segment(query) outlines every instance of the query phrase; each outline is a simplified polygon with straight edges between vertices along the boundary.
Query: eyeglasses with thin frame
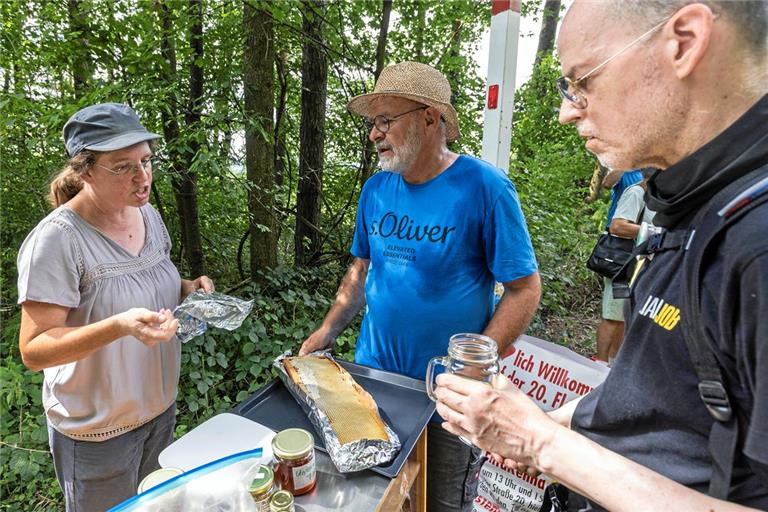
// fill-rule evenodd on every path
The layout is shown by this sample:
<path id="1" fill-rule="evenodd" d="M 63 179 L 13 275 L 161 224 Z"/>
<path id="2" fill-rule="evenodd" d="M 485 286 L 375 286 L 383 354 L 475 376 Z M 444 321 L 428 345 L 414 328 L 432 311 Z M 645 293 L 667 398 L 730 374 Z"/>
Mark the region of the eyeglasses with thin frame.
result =
<path id="1" fill-rule="evenodd" d="M 367 132 L 369 132 L 373 129 L 374 125 L 378 131 L 382 133 L 386 133 L 389 131 L 391 123 L 411 113 L 429 108 L 429 106 L 423 106 L 416 108 L 392 117 L 381 115 L 376 116 L 372 119 L 365 119 L 365 127 Z"/>
<path id="2" fill-rule="evenodd" d="M 103 169 L 116 176 L 124 176 L 130 173 L 132 175 L 138 175 L 140 167 L 144 172 L 152 169 L 153 158 L 151 157 L 141 161 L 141 167 L 133 163 L 121 165 L 113 169 L 100 164 L 93 164 Z"/>
<path id="3" fill-rule="evenodd" d="M 607 65 L 611 61 L 628 51 L 644 39 L 663 26 L 672 16 L 666 18 L 638 37 L 630 42 L 618 51 L 599 64 L 594 68 L 575 80 L 572 80 L 565 76 L 561 76 L 556 83 L 557 89 L 562 98 L 568 101 L 576 108 L 582 110 L 586 108 L 587 104 L 587 100 L 583 91 L 579 86 L 587 79 L 592 76 Z"/>

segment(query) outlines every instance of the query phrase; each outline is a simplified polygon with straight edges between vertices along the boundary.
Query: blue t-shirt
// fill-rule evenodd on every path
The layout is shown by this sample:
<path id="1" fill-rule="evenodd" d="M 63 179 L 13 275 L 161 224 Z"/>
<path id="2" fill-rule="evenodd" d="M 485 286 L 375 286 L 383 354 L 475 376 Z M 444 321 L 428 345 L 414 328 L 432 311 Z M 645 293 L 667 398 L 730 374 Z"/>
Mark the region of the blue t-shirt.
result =
<path id="1" fill-rule="evenodd" d="M 467 156 L 460 156 L 451 166 L 432 180 L 421 184 L 409 184 L 398 174 L 382 170 L 367 181 L 361 193 L 351 254 L 371 261 L 365 288 L 366 310 L 355 353 L 358 363 L 406 375 L 423 380 L 429 358 L 446 354 L 449 336 L 462 332 L 482 333 L 493 313 L 495 281 L 506 282 L 530 275 L 537 270 L 533 249 L 514 186 L 502 171 L 481 160 Z"/>
<path id="2" fill-rule="evenodd" d="M 615 185 L 611 188 L 611 198 L 608 212 L 606 225 L 605 229 L 608 230 L 609 228 L 620 198 L 625 190 L 631 186 L 643 180 L 642 170 L 636 170 L 625 172 Z"/>

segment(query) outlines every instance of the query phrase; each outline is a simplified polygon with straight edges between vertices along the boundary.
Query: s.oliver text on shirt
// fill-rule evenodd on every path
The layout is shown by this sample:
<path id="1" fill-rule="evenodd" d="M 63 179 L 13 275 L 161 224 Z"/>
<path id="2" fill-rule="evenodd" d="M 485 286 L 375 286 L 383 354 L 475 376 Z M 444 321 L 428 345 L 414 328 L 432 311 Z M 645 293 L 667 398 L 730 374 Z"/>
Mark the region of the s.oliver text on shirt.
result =
<path id="1" fill-rule="evenodd" d="M 456 230 L 456 226 L 450 227 L 446 227 L 438 225 L 419 225 L 407 215 L 403 215 L 400 217 L 395 213 L 390 211 L 384 214 L 378 221 L 374 220 L 371 224 L 368 235 L 373 236 L 380 236 L 384 238 L 394 237 L 400 240 L 415 240 L 419 242 L 425 240 L 434 243 L 445 243 L 449 235 Z"/>

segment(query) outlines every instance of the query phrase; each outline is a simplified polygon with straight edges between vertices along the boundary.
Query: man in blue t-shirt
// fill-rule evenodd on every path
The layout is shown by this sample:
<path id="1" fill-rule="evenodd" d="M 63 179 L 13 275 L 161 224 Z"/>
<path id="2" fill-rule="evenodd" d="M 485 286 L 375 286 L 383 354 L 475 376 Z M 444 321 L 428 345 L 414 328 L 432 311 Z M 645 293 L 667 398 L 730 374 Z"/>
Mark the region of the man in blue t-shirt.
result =
<path id="1" fill-rule="evenodd" d="M 449 336 L 462 332 L 482 333 L 496 340 L 502 355 L 527 326 L 540 299 L 540 281 L 534 254 L 515 188 L 502 171 L 480 160 L 451 152 L 446 144 L 460 137 L 457 116 L 450 103 L 451 91 L 447 80 L 434 67 L 407 61 L 384 69 L 372 93 L 352 98 L 347 109 L 364 117 L 370 122 L 370 139 L 375 142 L 382 171 L 365 182 L 360 198 L 351 253 L 356 257 L 340 286 L 335 302 L 320 327 L 302 345 L 300 355 L 331 346 L 336 337 L 365 305 L 365 314 L 355 353 L 356 362 L 424 380 L 428 359 L 446 354 Z M 461 509 L 472 450 L 433 422 L 428 432 L 428 505 L 431 512 Z M 494 312 L 494 282 L 502 282 L 505 292 Z"/>

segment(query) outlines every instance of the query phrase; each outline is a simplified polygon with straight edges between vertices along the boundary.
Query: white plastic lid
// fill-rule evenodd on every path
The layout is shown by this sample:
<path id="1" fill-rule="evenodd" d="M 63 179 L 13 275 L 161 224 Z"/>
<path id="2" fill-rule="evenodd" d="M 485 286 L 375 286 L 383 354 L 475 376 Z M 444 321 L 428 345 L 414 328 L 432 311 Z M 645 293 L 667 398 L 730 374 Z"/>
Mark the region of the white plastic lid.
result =
<path id="1" fill-rule="evenodd" d="M 163 468 L 154 471 L 145 477 L 140 483 L 137 490 L 137 494 L 140 494 L 162 483 L 184 473 L 181 469 L 173 467 L 169 467 Z"/>

